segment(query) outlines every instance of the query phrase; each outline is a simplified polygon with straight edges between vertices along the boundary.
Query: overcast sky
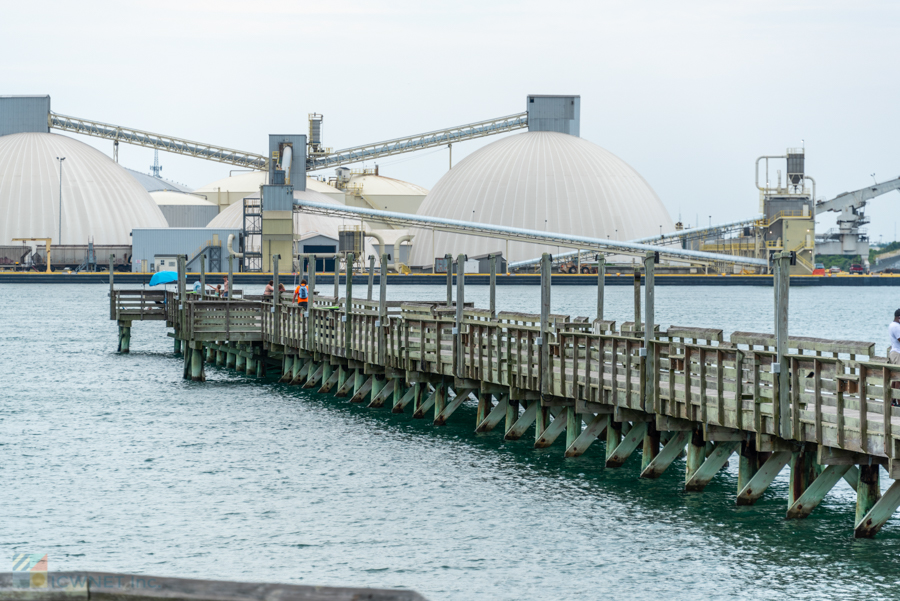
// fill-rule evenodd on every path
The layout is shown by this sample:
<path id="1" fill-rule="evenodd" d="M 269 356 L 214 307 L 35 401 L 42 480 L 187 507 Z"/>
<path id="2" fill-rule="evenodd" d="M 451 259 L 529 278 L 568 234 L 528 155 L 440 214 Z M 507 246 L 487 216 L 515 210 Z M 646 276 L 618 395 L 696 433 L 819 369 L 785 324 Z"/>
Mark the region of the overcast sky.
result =
<path id="1" fill-rule="evenodd" d="M 152 2 L 34 2 L 4 2 L 0 28 L 0 94 L 50 93 L 53 111 L 264 154 L 269 133 L 306 133 L 308 112 L 324 113 L 324 142 L 336 149 L 524 111 L 526 94 L 581 94 L 581 136 L 621 156 L 648 180 L 675 219 L 721 222 L 756 215 L 760 204 L 753 177 L 754 159 L 806 143 L 808 172 L 818 183 L 817 196 L 830 198 L 844 191 L 900 176 L 900 129 L 897 116 L 900 5 L 891 2 L 767 1 L 741 2 L 500 2 L 496 1 L 414 2 L 308 2 L 156 0 Z M 431 188 L 447 170 L 446 148 L 383 159 L 381 173 Z M 229 166 L 161 153 L 164 177 L 196 187 L 228 175 Z M 894 239 L 900 211 L 900 192 L 877 198 L 868 209 L 872 241 Z M 146 173 L 154 157 L 151 150 L 122 144 L 119 163 Z M 496 137 L 454 145 L 454 163 Z M 78 136 L 82 140 L 112 155 L 112 143 Z M 820 221 L 819 231 L 833 226 L 833 218 Z"/>

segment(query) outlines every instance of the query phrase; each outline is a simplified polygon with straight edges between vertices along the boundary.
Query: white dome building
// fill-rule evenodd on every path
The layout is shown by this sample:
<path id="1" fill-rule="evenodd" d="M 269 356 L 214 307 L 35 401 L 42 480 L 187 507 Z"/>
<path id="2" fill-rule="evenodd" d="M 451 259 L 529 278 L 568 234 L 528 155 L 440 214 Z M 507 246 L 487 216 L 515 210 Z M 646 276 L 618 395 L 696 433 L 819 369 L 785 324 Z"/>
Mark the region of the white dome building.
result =
<path id="1" fill-rule="evenodd" d="M 204 227 L 219 214 L 218 207 L 199 196 L 193 194 L 165 190 L 151 192 L 150 195 L 159 207 L 167 221 L 169 227 Z"/>
<path id="2" fill-rule="evenodd" d="M 51 237 L 54 245 L 87 244 L 91 237 L 96 245 L 131 245 L 131 231 L 135 228 L 167 227 L 166 219 L 145 188 L 123 168 L 101 152 L 77 140 L 61 135 L 45 133 L 18 133 L 0 137 L 0 245 L 10 244 L 12 238 L 35 237 Z M 58 232 L 60 225 L 60 167 L 56 157 L 65 157 L 62 166 L 62 198 L 61 241 Z"/>
<path id="3" fill-rule="evenodd" d="M 652 235 L 675 230 L 672 219 L 653 189 L 634 169 L 610 152 L 580 137 L 555 132 L 532 131 L 500 139 L 469 155 L 439 180 L 420 206 L 419 215 L 600 238 L 628 240 Z M 455 234 L 416 228 L 410 231 L 415 237 L 409 265 L 431 266 L 435 256 L 466 254 L 471 257 L 500 251 L 510 263 L 538 257 L 544 252 L 556 253 L 572 249 L 510 241 L 508 257 L 505 240 Z"/>
<path id="4" fill-rule="evenodd" d="M 348 183 L 348 197 L 346 203 L 350 206 L 357 206 L 397 212 L 415 214 L 428 193 L 427 189 L 415 184 L 396 179 L 369 173 L 352 174 Z"/>

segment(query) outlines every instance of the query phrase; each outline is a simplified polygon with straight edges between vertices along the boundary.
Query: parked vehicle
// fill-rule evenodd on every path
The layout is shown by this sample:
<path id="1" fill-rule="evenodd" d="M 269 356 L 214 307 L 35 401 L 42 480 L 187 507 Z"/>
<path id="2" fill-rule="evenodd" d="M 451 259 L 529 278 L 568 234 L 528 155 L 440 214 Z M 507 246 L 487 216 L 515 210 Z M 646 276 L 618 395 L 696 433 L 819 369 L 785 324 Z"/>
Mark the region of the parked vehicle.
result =
<path id="1" fill-rule="evenodd" d="M 831 273 L 835 274 L 837 273 L 841 273 L 841 269 L 840 268 L 836 266 L 832 266 L 830 269 Z"/>
<path id="2" fill-rule="evenodd" d="M 824 265 L 824 264 L 820 263 L 816 263 L 812 275 L 820 276 L 824 276 L 826 272 Z"/>
<path id="3" fill-rule="evenodd" d="M 856 264 L 852 264 L 848 270 L 850 274 L 858 274 L 860 275 L 865 274 L 865 269 L 862 265 Z"/>

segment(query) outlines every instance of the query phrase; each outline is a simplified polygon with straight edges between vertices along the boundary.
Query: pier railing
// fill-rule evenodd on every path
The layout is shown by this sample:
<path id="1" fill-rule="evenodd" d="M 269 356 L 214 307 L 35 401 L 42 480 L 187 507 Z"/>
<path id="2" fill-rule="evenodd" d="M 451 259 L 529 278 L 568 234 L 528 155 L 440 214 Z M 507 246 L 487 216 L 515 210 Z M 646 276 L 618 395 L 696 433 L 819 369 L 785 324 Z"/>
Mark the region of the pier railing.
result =
<path id="1" fill-rule="evenodd" d="M 645 292 L 646 311 L 642 322 L 638 279 L 636 284 L 634 321 L 620 324 L 602 318 L 602 278 L 596 319 L 549 313 L 549 256 L 542 267 L 542 314 L 497 312 L 467 303 L 374 301 L 313 295 L 308 307 L 290 303 L 290 295 L 241 300 L 199 299 L 166 292 L 161 297 L 163 310 L 134 291 L 113 295 L 113 306 L 147 315 L 162 314 L 175 329 L 176 349 L 182 339 L 192 352 L 185 355 L 185 377 L 203 380 L 203 364 L 210 362 L 259 375 L 280 365 L 281 381 L 346 396 L 357 403 L 371 395 L 370 407 L 381 407 L 392 394 L 394 413 L 412 403 L 414 417 L 421 418 L 433 407 L 435 425 L 441 425 L 466 401 L 477 402 L 477 432 L 487 432 L 505 420 L 505 439 L 516 440 L 534 423 L 536 448 L 550 446 L 562 432 L 566 432 L 566 456 L 579 456 L 606 431 L 606 467 L 619 467 L 643 440 L 641 477 L 657 477 L 687 448 L 685 489 L 701 491 L 734 452 L 740 452 L 737 504 L 751 504 L 760 497 L 781 469 L 791 461 L 791 481 L 788 517 L 805 517 L 843 476 L 858 492 L 856 536 L 872 536 L 900 504 L 900 462 L 896 462 L 900 420 L 892 405 L 900 398 L 900 367 L 876 355 L 873 343 L 786 336 L 787 282 L 776 280 L 776 333 L 735 332 L 726 338 L 721 329 L 671 325 L 664 329 L 653 322 L 652 271 Z M 896 482 L 882 496 L 878 483 L 878 465 Z M 131 330 L 120 322 L 120 350 L 127 350 Z M 778 257 L 780 278 L 787 274 L 787 256 Z M 457 298 L 464 298 L 462 284 L 458 283 Z M 649 255 L 644 268 L 653 267 Z"/>
<path id="2" fill-rule="evenodd" d="M 138 320 L 165 320 L 167 315 L 166 298 L 166 292 L 161 290 L 150 291 L 141 289 L 139 290 L 112 290 L 111 295 L 111 310 L 110 319 L 127 321 Z"/>

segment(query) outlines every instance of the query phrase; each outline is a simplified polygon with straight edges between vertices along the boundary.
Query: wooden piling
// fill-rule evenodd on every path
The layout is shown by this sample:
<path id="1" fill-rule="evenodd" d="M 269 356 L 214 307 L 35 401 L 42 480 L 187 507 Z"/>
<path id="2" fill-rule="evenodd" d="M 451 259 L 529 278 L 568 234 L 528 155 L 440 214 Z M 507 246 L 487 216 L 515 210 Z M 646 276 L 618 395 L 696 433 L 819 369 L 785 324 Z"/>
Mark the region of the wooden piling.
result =
<path id="1" fill-rule="evenodd" d="M 374 274 L 375 268 L 375 256 L 370 254 L 369 259 L 368 277 L 367 296 L 367 300 L 371 301 L 373 298 Z"/>
<path id="2" fill-rule="evenodd" d="M 335 263 L 334 270 L 334 292 L 333 294 L 336 304 L 339 297 L 340 262 L 341 255 L 339 254 L 335 254 L 334 259 Z"/>
<path id="3" fill-rule="evenodd" d="M 490 267 L 490 287 L 489 308 L 492 319 L 496 318 L 497 313 L 496 310 L 496 289 L 497 263 L 498 255 L 496 254 L 489 255 Z"/>
<path id="4" fill-rule="evenodd" d="M 191 349 L 191 381 L 204 381 L 204 377 L 203 360 L 201 350 L 199 346 Z"/>
<path id="5" fill-rule="evenodd" d="M 859 465 L 859 481 L 857 487 L 857 496 L 855 525 L 858 526 L 872 509 L 881 497 L 879 478 L 879 467 L 876 463 L 875 465 Z"/>
<path id="6" fill-rule="evenodd" d="M 457 258 L 456 276 L 457 282 L 457 290 L 455 320 L 453 331 L 455 341 L 456 357 L 454 372 L 458 377 L 465 378 L 465 350 L 463 340 L 463 321 L 465 276 L 464 274 L 465 262 L 467 258 L 465 254 L 460 254 Z"/>
<path id="7" fill-rule="evenodd" d="M 777 360 L 778 370 L 775 377 L 777 383 L 776 388 L 778 398 L 774 408 L 777 412 L 777 416 L 775 420 L 779 425 L 780 436 L 788 440 L 791 436 L 791 420 L 789 400 L 789 390 L 790 382 L 786 355 L 788 350 L 788 326 L 790 253 L 784 252 L 775 254 L 775 327 Z M 799 425 L 799 416 L 796 417 Z"/>
<path id="8" fill-rule="evenodd" d="M 345 310 L 343 318 L 344 324 L 344 347 L 348 357 L 351 355 L 352 349 L 352 279 L 353 274 L 352 269 L 354 258 L 354 253 L 347 253 L 346 266 L 345 297 Z"/>
<path id="9" fill-rule="evenodd" d="M 606 264 L 605 256 L 602 255 L 598 257 L 598 273 L 597 296 L 597 301 L 596 320 L 604 320 L 604 298 L 605 286 Z"/>
<path id="10" fill-rule="evenodd" d="M 641 323 L 641 273 L 639 268 L 635 265 L 633 281 L 634 295 L 634 320 L 635 328 L 639 330 Z"/>
<path id="11" fill-rule="evenodd" d="M 452 284 L 453 276 L 452 255 L 448 253 L 444 255 L 447 272 L 446 292 L 447 296 L 446 303 L 448 307 L 452 306 L 453 301 L 452 296 Z"/>

